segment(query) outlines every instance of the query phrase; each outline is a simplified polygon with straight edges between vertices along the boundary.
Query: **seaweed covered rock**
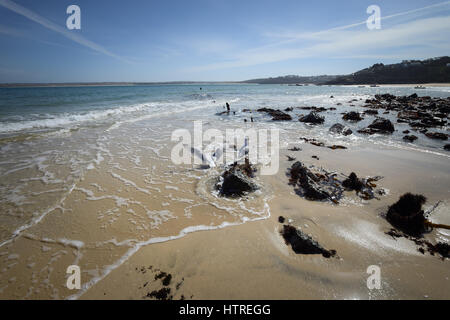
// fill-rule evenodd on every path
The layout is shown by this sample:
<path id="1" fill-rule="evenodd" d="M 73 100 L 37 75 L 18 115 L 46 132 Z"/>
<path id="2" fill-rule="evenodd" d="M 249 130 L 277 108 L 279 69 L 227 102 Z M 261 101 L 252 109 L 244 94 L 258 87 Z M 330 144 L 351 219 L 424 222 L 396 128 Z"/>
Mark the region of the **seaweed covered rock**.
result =
<path id="1" fill-rule="evenodd" d="M 323 177 L 312 172 L 301 163 L 302 162 L 296 161 L 292 166 L 290 170 L 290 183 L 299 187 L 298 191 L 296 192 L 303 196 L 309 200 L 321 200 L 332 199 L 331 193 L 322 186 L 319 182 Z"/>
<path id="2" fill-rule="evenodd" d="M 230 197 L 238 197 L 242 196 L 246 193 L 256 191 L 259 187 L 250 179 L 252 178 L 254 169 L 248 163 L 239 165 L 234 164 L 230 167 L 223 173 L 219 182 L 216 187 L 219 191 L 220 195 Z"/>
<path id="3" fill-rule="evenodd" d="M 409 235 L 416 236 L 421 236 L 426 230 L 426 226 L 425 224 L 426 220 L 424 212 L 422 209 L 422 205 L 426 203 L 426 198 L 422 195 L 414 195 L 410 193 L 406 193 L 400 197 L 400 199 L 394 204 L 389 207 L 386 218 L 394 227 Z"/>
<path id="4" fill-rule="evenodd" d="M 324 117 L 319 116 L 316 112 L 312 111 L 307 115 L 300 118 L 299 121 L 302 122 L 312 124 L 323 124 L 325 120 Z"/>
<path id="5" fill-rule="evenodd" d="M 370 200 L 375 198 L 379 195 L 382 195 L 386 192 L 382 189 L 374 189 L 378 186 L 374 182 L 379 181 L 382 177 L 378 176 L 359 179 L 353 171 L 346 180 L 342 180 L 342 186 L 348 191 L 355 191 L 358 196 L 364 200 Z"/>
<path id="6" fill-rule="evenodd" d="M 336 134 L 341 134 L 345 136 L 351 135 L 353 133 L 352 130 L 345 126 L 339 123 L 337 123 L 330 127 L 329 131 Z"/>
<path id="7" fill-rule="evenodd" d="M 343 181 L 342 185 L 348 190 L 352 190 L 359 191 L 363 188 L 364 184 L 363 183 L 357 176 L 353 171 L 349 176 L 350 177 Z"/>
<path id="8" fill-rule="evenodd" d="M 357 122 L 363 120 L 363 119 L 358 112 L 351 111 L 343 115 L 342 119 L 348 121 L 352 121 Z"/>
<path id="9" fill-rule="evenodd" d="M 383 188 L 376 189 L 377 185 L 373 183 L 383 178 L 378 176 L 359 179 L 355 173 L 351 173 L 349 177 L 337 172 L 330 172 L 322 167 L 311 166 L 308 168 L 297 160 L 288 171 L 290 178 L 290 184 L 295 187 L 295 192 L 300 196 L 308 200 L 319 201 L 328 200 L 336 204 L 344 195 L 344 191 L 356 191 L 357 196 L 364 200 L 371 200 L 386 193 Z"/>
<path id="10" fill-rule="evenodd" d="M 318 242 L 314 240 L 310 237 L 302 232 L 301 230 L 289 225 L 284 225 L 281 233 L 287 245 L 291 245 L 292 250 L 297 254 L 321 254 L 325 257 L 328 258 L 332 257 L 336 255 L 336 250 L 328 250 L 322 247 Z"/>

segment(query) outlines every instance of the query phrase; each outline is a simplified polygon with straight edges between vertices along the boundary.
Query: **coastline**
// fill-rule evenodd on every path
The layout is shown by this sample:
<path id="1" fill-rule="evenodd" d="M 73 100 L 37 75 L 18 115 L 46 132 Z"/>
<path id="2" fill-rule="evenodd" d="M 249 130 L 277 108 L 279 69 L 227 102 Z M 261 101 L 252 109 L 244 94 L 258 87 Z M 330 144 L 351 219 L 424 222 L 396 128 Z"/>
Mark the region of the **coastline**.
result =
<path id="1" fill-rule="evenodd" d="M 367 299 L 448 298 L 449 284 L 446 274 L 448 261 L 420 252 L 411 240 L 394 238 L 386 233 L 391 227 L 384 217 L 388 207 L 407 191 L 427 196 L 425 210 L 442 201 L 432 218 L 435 223 L 450 224 L 448 213 L 450 195 L 448 169 L 450 155 L 441 140 L 435 141 L 408 124 L 396 122 L 398 108 L 388 113 L 380 107 L 375 115 L 367 113 L 373 92 L 349 88 L 321 89 L 303 97 L 293 89 L 288 97 L 283 87 L 277 87 L 278 95 L 266 92 L 267 87 L 251 86 L 250 96 L 239 86 L 216 103 L 208 100 L 215 96 L 212 85 L 204 96 L 183 87 L 178 109 L 170 103 L 160 103 L 137 113 L 120 113 L 119 117 L 93 126 L 90 122 L 76 130 L 59 131 L 30 141 L 12 141 L 2 145 L 3 194 L 2 210 L 11 214 L 2 216 L 0 255 L 0 298 L 35 299 L 154 299 L 153 291 L 169 289 L 173 299 Z M 215 186 L 223 168 L 204 168 L 191 165 L 175 165 L 170 158 L 175 143 L 171 138 L 174 129 L 192 129 L 192 122 L 202 120 L 205 128 L 234 129 L 257 129 L 278 128 L 282 130 L 279 171 L 273 176 L 256 175 L 255 181 L 262 188 L 241 200 L 218 197 Z M 388 193 L 368 202 L 351 192 L 347 192 L 339 205 L 305 200 L 294 191 L 286 174 L 295 161 L 289 161 L 288 155 L 303 163 L 347 176 L 353 171 L 360 177 L 383 176 L 377 184 Z M 277 219 L 282 215 L 290 225 L 301 229 L 328 250 L 337 250 L 337 256 L 327 259 L 320 255 L 296 254 L 279 233 L 283 225 Z M 396 132 L 390 134 L 358 135 L 358 130 L 372 123 L 381 112 L 395 123 Z M 245 107 L 274 106 L 292 114 L 290 121 L 274 121 L 266 113 L 253 110 L 251 123 Z M 368 291 L 366 268 L 371 265 L 381 266 L 383 274 L 383 290 Z M 75 291 L 66 288 L 66 267 L 77 264 L 82 269 L 82 290 Z M 297 121 L 317 106 L 322 107 L 325 124 L 315 126 Z M 335 122 L 344 123 L 355 132 L 348 137 L 328 132 Z M 450 234 L 436 230 L 424 236 L 431 242 L 448 241 Z M 365 117 L 358 124 L 342 120 L 343 113 L 356 110 Z M 402 135 L 407 127 L 420 137 L 414 144 L 403 142 Z M 220 112 L 225 101 L 230 101 L 236 114 Z M 435 101 L 447 105 L 448 94 L 442 89 Z M 387 92 L 403 93 L 399 97 L 410 96 L 414 90 L 396 89 Z M 303 137 L 313 138 L 323 142 L 322 146 L 309 144 Z M 162 286 L 161 277 L 170 273 L 169 285 Z M 338 144 L 348 148 L 334 150 L 323 146 Z M 404 104 L 399 102 L 388 107 L 402 108 Z M 417 97 L 410 100 L 426 104 Z M 286 110 L 294 102 L 297 107 Z M 447 126 L 437 126 L 442 132 Z"/>

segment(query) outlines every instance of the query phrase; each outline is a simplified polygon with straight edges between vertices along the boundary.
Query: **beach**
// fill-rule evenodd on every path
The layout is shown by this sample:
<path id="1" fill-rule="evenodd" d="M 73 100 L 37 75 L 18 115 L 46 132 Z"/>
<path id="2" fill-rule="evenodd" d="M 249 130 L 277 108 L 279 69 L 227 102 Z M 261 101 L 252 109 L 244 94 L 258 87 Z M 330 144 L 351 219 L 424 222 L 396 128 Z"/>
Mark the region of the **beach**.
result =
<path id="1" fill-rule="evenodd" d="M 430 138 L 424 133 L 412 130 L 408 123 L 397 121 L 397 112 L 378 109 L 378 115 L 365 114 L 367 101 L 379 94 L 430 96 L 437 99 L 448 99 L 450 92 L 447 85 L 425 85 L 427 89 L 415 90 L 413 86 L 349 87 L 289 87 L 274 85 L 201 85 L 186 85 L 55 88 L 8 88 L 3 90 L 0 171 L 1 226 L 0 235 L 0 299 L 154 299 L 152 292 L 167 288 L 172 299 L 449 299 L 450 285 L 447 258 L 420 252 L 414 241 L 385 234 L 393 227 L 384 217 L 389 208 L 405 192 L 426 195 L 425 211 L 438 203 L 430 218 L 435 223 L 450 225 L 450 153 L 443 147 L 449 142 Z M 278 171 L 271 175 L 254 174 L 258 190 L 243 197 L 228 198 L 218 195 L 215 185 L 225 167 L 202 168 L 193 164 L 175 164 L 171 155 L 178 142 L 172 139 L 173 131 L 183 129 L 192 132 L 195 121 L 201 121 L 204 130 L 213 129 L 223 132 L 228 129 L 279 129 Z M 345 191 L 338 204 L 327 201 L 312 201 L 300 196 L 289 183 L 289 170 L 296 161 L 345 175 L 355 172 L 360 177 L 382 177 L 376 183 L 385 193 L 365 201 L 351 191 Z M 331 259 L 318 254 L 296 254 L 279 233 L 285 223 L 299 228 L 326 248 L 337 251 Z M 357 131 L 369 126 L 378 116 L 390 119 L 396 128 L 391 134 L 362 135 Z M 324 107 L 324 124 L 312 125 L 297 121 L 313 107 Z M 69 265 L 78 265 L 81 271 L 81 289 L 71 290 L 66 287 Z M 258 108 L 288 109 L 293 121 L 274 121 Z M 374 265 L 381 269 L 381 289 L 369 289 L 367 268 Z M 449 230 L 435 228 L 424 236 L 427 241 L 449 243 Z M 30 105 L 31 111 L 9 115 L 3 107 L 11 103 Z M 348 136 L 332 134 L 329 130 L 334 123 L 343 123 L 354 131 Z M 364 118 L 356 123 L 342 120 L 342 113 L 360 111 Z M 308 143 L 304 137 L 323 142 L 324 146 L 338 145 L 346 148 L 336 150 Z M 404 141 L 404 130 L 410 130 L 419 137 L 412 144 Z M 428 130 L 448 134 L 447 124 Z M 230 103 L 231 112 L 226 114 L 225 103 Z"/>

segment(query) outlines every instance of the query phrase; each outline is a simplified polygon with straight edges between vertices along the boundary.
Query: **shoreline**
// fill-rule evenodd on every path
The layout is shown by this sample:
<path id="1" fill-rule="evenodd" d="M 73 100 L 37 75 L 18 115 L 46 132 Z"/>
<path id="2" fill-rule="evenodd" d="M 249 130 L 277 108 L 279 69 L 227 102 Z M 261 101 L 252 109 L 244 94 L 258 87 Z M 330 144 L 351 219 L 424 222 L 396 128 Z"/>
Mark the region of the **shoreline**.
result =
<path id="1" fill-rule="evenodd" d="M 175 299 L 402 299 L 426 297 L 448 299 L 449 280 L 445 278 L 447 265 L 436 256 L 420 252 L 412 241 L 387 235 L 390 225 L 384 217 L 387 208 L 406 192 L 424 194 L 428 199 L 425 210 L 443 200 L 433 216 L 433 223 L 450 224 L 448 213 L 450 198 L 448 167 L 449 154 L 443 150 L 443 141 L 425 140 L 424 146 L 393 142 L 392 137 L 378 134 L 372 139 L 354 134 L 348 137 L 329 133 L 332 123 L 343 122 L 355 131 L 369 124 L 377 117 L 366 113 L 370 108 L 385 113 L 380 101 L 391 97 L 386 94 L 364 103 L 365 94 L 358 100 L 349 95 L 326 99 L 325 105 L 358 104 L 347 109 L 328 108 L 322 111 L 328 122 L 319 127 L 299 123 L 301 110 L 320 109 L 316 107 L 292 108 L 290 122 L 274 122 L 264 112 L 252 110 L 255 123 L 246 121 L 247 112 L 220 116 L 201 107 L 198 112 L 160 113 L 161 117 L 147 117 L 109 129 L 98 127 L 70 132 L 65 136 L 37 141 L 36 147 L 50 143 L 52 149 L 70 159 L 89 143 L 94 147 L 81 161 L 77 178 L 66 178 L 57 158 L 41 158 L 15 173 L 15 165 L 5 160 L 3 169 L 10 173 L 4 180 L 8 186 L 22 186 L 19 182 L 27 181 L 23 188 L 31 195 L 22 199 L 12 194 L 16 207 L 3 204 L 5 213 L 24 208 L 24 222 L 30 214 L 31 224 L 16 237 L 0 248 L 0 297 L 24 299 L 152 299 L 158 291 L 170 289 L 170 295 Z M 284 131 L 279 157 L 281 167 L 273 176 L 256 175 L 255 182 L 262 188 L 242 199 L 231 199 L 217 196 L 215 186 L 222 171 L 220 167 L 207 169 L 189 165 L 176 165 L 169 160 L 174 143 L 171 139 L 172 129 L 190 128 L 190 120 L 206 120 L 205 126 L 221 128 L 279 128 Z M 339 204 L 304 200 L 289 183 L 288 171 L 295 161 L 347 177 L 354 171 L 360 178 L 383 176 L 376 184 L 387 193 L 371 200 L 364 200 L 347 190 Z M 302 230 L 329 251 L 336 250 L 338 255 L 327 259 L 321 255 L 296 254 L 279 233 L 284 225 L 277 221 L 281 215 L 292 226 Z M 365 287 L 366 269 L 372 265 L 382 266 L 383 290 L 374 293 Z M 82 269 L 82 289 L 78 293 L 65 288 L 67 266 L 76 264 Z M 356 125 L 341 120 L 343 111 L 364 111 L 365 122 Z M 450 233 L 435 230 L 425 236 L 430 242 L 449 241 Z M 169 285 L 162 285 L 160 278 L 170 273 Z M 430 104 L 414 96 L 409 105 L 417 98 L 421 107 Z M 389 109 L 402 108 L 403 103 L 391 103 Z M 398 134 L 406 127 L 396 123 Z M 340 144 L 348 148 L 324 147 Z M 45 214 L 35 220 L 37 211 Z M 11 220 L 11 226 L 22 221 Z M 428 283 L 417 280 L 417 274 Z M 70 181 L 71 190 L 64 189 Z M 4 227 L 2 237 L 9 231 Z M 429 139 L 421 132 L 421 139 Z M 26 157 L 31 149 L 24 149 Z"/>

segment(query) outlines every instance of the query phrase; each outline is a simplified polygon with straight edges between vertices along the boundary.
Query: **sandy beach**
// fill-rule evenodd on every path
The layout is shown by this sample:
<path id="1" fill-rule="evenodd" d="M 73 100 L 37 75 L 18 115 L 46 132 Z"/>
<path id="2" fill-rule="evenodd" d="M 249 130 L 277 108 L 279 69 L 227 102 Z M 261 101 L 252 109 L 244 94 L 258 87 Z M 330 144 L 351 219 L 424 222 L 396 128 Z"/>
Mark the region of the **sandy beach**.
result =
<path id="1" fill-rule="evenodd" d="M 183 95 L 181 102 L 154 104 L 149 109 L 134 105 L 105 122 L 87 123 L 70 129 L 39 132 L 36 139 L 6 139 L 2 145 L 2 204 L 3 209 L 0 249 L 0 299 L 155 299 L 162 289 L 167 298 L 182 299 L 448 299 L 450 290 L 448 261 L 438 254 L 422 253 L 415 241 L 386 234 L 392 227 L 385 217 L 388 208 L 407 192 L 426 195 L 425 211 L 439 203 L 430 217 L 433 223 L 450 224 L 449 215 L 450 195 L 449 154 L 443 147 L 445 141 L 431 139 L 416 130 L 420 138 L 414 143 L 405 143 L 401 136 L 408 123 L 395 122 L 396 131 L 390 134 L 363 135 L 357 132 L 380 116 L 364 113 L 368 102 L 380 90 L 401 90 L 409 95 L 413 88 L 341 88 L 293 89 L 288 96 L 282 87 L 238 86 L 232 87 L 234 100 L 227 96 L 211 101 L 223 88 L 207 88 L 211 93 Z M 204 128 L 280 129 L 279 167 L 275 175 L 262 175 L 259 169 L 253 179 L 260 189 L 241 198 L 229 198 L 218 195 L 215 185 L 224 168 L 220 166 L 206 169 L 192 164 L 174 164 L 170 154 L 177 143 L 170 138 L 175 129 L 192 129 L 193 121 L 203 121 Z M 376 183 L 386 194 L 364 201 L 352 191 L 345 191 L 338 204 L 327 201 L 311 201 L 300 196 L 289 183 L 288 169 L 296 162 L 348 176 L 353 171 L 360 177 L 382 176 Z M 303 231 L 327 250 L 336 250 L 336 256 L 327 258 L 319 254 L 296 254 L 279 232 L 288 224 Z M 359 123 L 345 122 L 355 133 L 348 136 L 330 134 L 329 129 L 334 122 L 344 122 L 341 115 L 352 110 L 359 110 L 365 117 Z M 272 121 L 265 112 L 256 112 L 256 107 L 276 104 L 294 117 L 292 121 Z M 309 112 L 306 106 L 322 106 L 325 124 L 317 125 L 304 124 L 296 120 Z M 81 271 L 81 289 L 70 290 L 67 286 L 67 266 L 78 265 Z M 375 265 L 381 269 L 381 289 L 369 289 L 367 268 Z M 450 236 L 448 230 L 435 228 L 423 237 L 432 243 L 447 242 Z M 232 112 L 223 114 L 225 101 L 231 101 Z M 324 142 L 323 146 L 306 142 L 304 137 Z M 378 112 L 395 121 L 397 113 Z M 340 145 L 346 148 L 333 150 L 324 145 Z M 323 90 L 304 94 L 295 90 Z M 94 90 L 89 88 L 74 88 L 73 90 Z M 122 90 L 144 90 L 126 87 Z M 245 110 L 253 105 L 251 114 Z"/>
<path id="2" fill-rule="evenodd" d="M 81 298 L 86 299 L 142 299 L 150 292 L 161 288 L 149 267 L 157 268 L 173 275 L 174 298 L 213 299 L 421 299 L 448 299 L 450 286 L 447 262 L 435 257 L 419 253 L 412 242 L 402 239 L 395 240 L 384 233 L 391 227 L 382 216 L 389 204 L 395 201 L 408 184 L 408 191 L 430 195 L 429 203 L 449 198 L 447 163 L 438 157 L 418 156 L 407 151 L 375 151 L 369 149 L 353 151 L 329 151 L 321 152 L 312 146 L 302 146 L 305 150 L 297 153 L 299 158 L 308 159 L 312 153 L 319 155 L 321 165 L 346 171 L 354 170 L 366 175 L 380 174 L 385 177 L 380 184 L 389 186 L 390 194 L 379 201 L 375 200 L 367 204 L 335 206 L 304 200 L 295 195 L 287 184 L 287 178 L 282 175 L 267 179 L 273 192 L 273 199 L 269 201 L 271 215 L 268 219 L 212 231 L 196 232 L 181 239 L 153 245 L 143 248 L 119 268 L 115 270 Z M 279 232 L 282 225 L 277 221 L 280 215 L 293 220 L 293 225 L 300 226 L 326 247 L 336 249 L 338 258 L 326 259 L 319 255 L 296 255 L 285 243 Z M 368 265 L 380 265 L 382 272 L 382 290 L 369 290 L 365 284 L 368 276 L 366 272 Z M 439 238 L 440 231 L 435 231 L 426 238 Z M 412 176 L 411 172 L 422 172 L 421 176 Z M 441 219 L 448 219 L 448 212 L 444 212 Z M 351 159 L 351 166 L 344 166 Z M 178 290 L 175 285 L 182 282 Z M 124 288 L 118 292 L 117 287 Z"/>

